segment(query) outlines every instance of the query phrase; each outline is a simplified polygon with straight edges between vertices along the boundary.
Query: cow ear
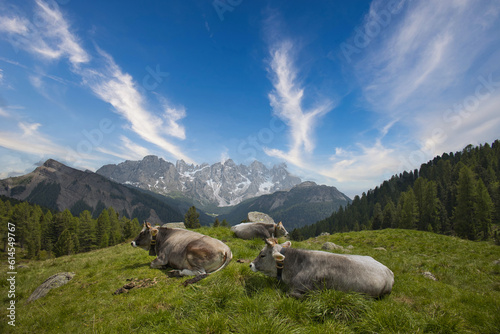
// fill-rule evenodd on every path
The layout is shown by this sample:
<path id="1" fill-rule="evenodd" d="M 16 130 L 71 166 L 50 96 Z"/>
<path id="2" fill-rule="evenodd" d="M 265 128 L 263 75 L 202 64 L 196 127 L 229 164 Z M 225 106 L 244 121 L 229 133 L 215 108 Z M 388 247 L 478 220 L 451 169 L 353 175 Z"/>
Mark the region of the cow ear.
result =
<path id="1" fill-rule="evenodd" d="M 275 250 L 273 250 L 272 254 L 273 258 L 277 261 L 283 261 L 285 258 L 285 256 L 279 252 Z"/>
<path id="2" fill-rule="evenodd" d="M 280 221 L 278 225 L 279 227 L 283 227 L 283 225 L 281 221 Z"/>
<path id="3" fill-rule="evenodd" d="M 148 230 L 150 227 L 151 229 L 151 224 L 148 222 L 146 222 Z"/>
<path id="4" fill-rule="evenodd" d="M 287 241 L 284 243 L 280 245 L 284 248 L 289 248 L 291 245 L 291 241 Z"/>

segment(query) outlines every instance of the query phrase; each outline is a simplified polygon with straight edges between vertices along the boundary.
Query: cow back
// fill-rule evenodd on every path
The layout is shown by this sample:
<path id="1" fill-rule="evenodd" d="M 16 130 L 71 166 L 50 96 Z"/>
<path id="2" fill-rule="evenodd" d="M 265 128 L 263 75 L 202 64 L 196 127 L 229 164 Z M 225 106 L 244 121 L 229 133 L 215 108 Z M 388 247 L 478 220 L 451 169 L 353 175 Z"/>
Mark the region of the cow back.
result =
<path id="1" fill-rule="evenodd" d="M 248 240 L 255 238 L 267 238 L 271 237 L 273 233 L 275 228 L 275 224 L 271 223 L 242 223 L 232 227 L 231 230 L 235 233 L 236 237 Z"/>
<path id="2" fill-rule="evenodd" d="M 288 284 L 293 288 L 303 292 L 314 289 L 321 288 L 329 288 L 347 292 L 354 291 L 377 297 L 390 293 L 394 282 L 394 277 L 392 271 L 384 265 L 369 256 L 350 255 L 329 253 L 329 252 L 287 248 L 283 248 L 282 253 L 285 257 L 282 277 L 284 282 Z"/>

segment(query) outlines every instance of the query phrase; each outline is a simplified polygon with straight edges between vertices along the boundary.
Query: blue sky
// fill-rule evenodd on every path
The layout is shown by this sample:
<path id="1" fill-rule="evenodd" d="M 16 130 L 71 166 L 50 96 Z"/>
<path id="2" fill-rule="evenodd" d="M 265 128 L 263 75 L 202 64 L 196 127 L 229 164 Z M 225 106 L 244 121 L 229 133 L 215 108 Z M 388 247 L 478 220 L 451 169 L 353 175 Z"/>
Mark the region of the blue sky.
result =
<path id="1" fill-rule="evenodd" d="M 269 165 L 286 162 L 290 171 L 303 179 L 334 186 L 352 197 L 378 185 L 393 174 L 412 169 L 442 153 L 460 150 L 467 145 L 495 141 L 500 132 L 500 2 L 464 0 L 422 1 L 415 0 L 365 1 L 218 0 L 198 1 L 94 1 L 60 0 L 0 1 L 0 179 L 32 171 L 42 161 L 52 158 L 78 168 L 95 170 L 105 164 L 140 159 L 151 153 L 173 162 L 180 159 L 192 163 L 213 163 L 230 158 L 237 163 L 249 164 L 256 159 Z"/>

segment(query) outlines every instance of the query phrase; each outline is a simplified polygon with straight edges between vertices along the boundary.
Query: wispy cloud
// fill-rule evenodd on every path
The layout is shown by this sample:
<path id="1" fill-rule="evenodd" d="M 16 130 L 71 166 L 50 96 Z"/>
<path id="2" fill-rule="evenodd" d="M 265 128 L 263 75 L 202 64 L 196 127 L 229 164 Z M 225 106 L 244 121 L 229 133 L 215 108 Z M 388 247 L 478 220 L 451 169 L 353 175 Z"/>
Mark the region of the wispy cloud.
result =
<path id="1" fill-rule="evenodd" d="M 23 35 L 28 33 L 29 29 L 28 30 L 29 21 L 23 18 L 19 17 L 15 17 L 0 16 L 0 31 L 2 31 L 6 33 L 11 33 Z"/>
<path id="2" fill-rule="evenodd" d="M 383 180 L 381 176 L 419 167 L 423 163 L 442 153 L 458 150 L 470 143 L 476 144 L 497 139 L 500 120 L 498 109 L 500 98 L 500 74 L 491 80 L 491 74 L 498 70 L 498 45 L 500 37 L 496 32 L 499 27 L 498 18 L 499 14 L 497 1 L 480 2 L 464 0 L 458 1 L 406 2 L 400 13 L 391 17 L 391 21 L 381 34 L 377 35 L 352 64 L 353 75 L 360 85 L 367 108 L 386 120 L 387 125 L 379 130 L 379 136 L 373 144 L 360 142 L 353 145 L 356 149 L 339 151 L 331 157 L 331 165 L 320 173 L 343 182 L 353 182 L 357 179 L 371 180 L 373 187 Z M 380 9 L 387 8 L 387 1 L 374 0 L 365 22 L 373 22 Z M 390 139 L 392 125 L 398 122 L 398 129 L 405 129 L 405 133 L 396 141 Z M 475 95 L 479 89 L 481 97 Z M 479 79 L 471 82 L 470 77 Z M 481 84 L 489 80 L 490 84 Z"/>
<path id="3" fill-rule="evenodd" d="M 152 154 L 148 149 L 133 142 L 125 136 L 120 137 L 121 142 L 121 146 L 111 150 L 100 147 L 96 150 L 102 153 L 117 157 L 121 159 L 128 160 L 141 160 L 145 156 Z"/>
<path id="4" fill-rule="evenodd" d="M 57 60 L 66 56 L 74 66 L 87 62 L 91 59 L 88 54 L 80 45 L 75 35 L 70 32 L 68 23 L 64 18 L 59 8 L 55 2 L 49 4 L 41 0 L 37 0 L 36 14 L 37 20 L 36 25 L 31 22 L 26 18 L 13 15 L 0 17 L 0 30 L 14 37 L 9 40 L 15 45 L 13 46 L 50 60 Z"/>
<path id="5" fill-rule="evenodd" d="M 265 148 L 266 154 L 283 159 L 297 166 L 305 167 L 304 157 L 304 153 L 309 154 L 313 152 L 315 146 L 314 141 L 314 131 L 319 119 L 333 108 L 333 102 L 326 99 L 311 107 L 306 109 L 304 106 L 304 89 L 297 80 L 297 70 L 294 66 L 293 61 L 293 44 L 289 41 L 280 44 L 271 49 L 271 53 L 270 72 L 274 89 L 269 95 L 270 102 L 273 109 L 274 114 L 282 120 L 289 128 L 290 140 L 288 153 L 278 149 Z"/>
<path id="6" fill-rule="evenodd" d="M 167 107 L 163 115 L 159 116 L 147 110 L 145 97 L 141 93 L 136 83 L 128 73 L 124 73 L 111 56 L 102 50 L 98 49 L 104 64 L 102 68 L 98 72 L 94 69 L 87 69 L 78 72 L 82 75 L 85 85 L 88 85 L 95 95 L 104 101 L 111 104 L 116 112 L 124 117 L 130 123 L 130 129 L 140 136 L 143 139 L 155 145 L 168 152 L 178 159 L 182 159 L 189 162 L 194 161 L 184 154 L 180 148 L 164 138 L 165 135 L 181 138 L 183 139 L 184 135 L 183 128 L 176 122 L 186 114 L 182 109 L 178 109 Z"/>
<path id="7" fill-rule="evenodd" d="M 156 145 L 178 159 L 193 162 L 179 147 L 165 138 L 168 136 L 180 139 L 185 139 L 185 128 L 178 122 L 187 115 L 183 107 L 174 107 L 162 97 L 163 110 L 151 111 L 148 105 L 145 95 L 131 75 L 123 71 L 115 62 L 112 56 L 97 47 L 97 56 L 92 63 L 89 53 L 80 45 L 80 41 L 70 30 L 70 26 L 56 3 L 48 3 L 41 0 L 36 0 L 35 12 L 38 19 L 36 26 L 27 19 L 13 14 L 0 18 L 3 19 L 0 30 L 10 35 L 14 47 L 20 48 L 45 59 L 57 60 L 67 58 L 71 64 L 70 70 L 74 73 L 80 75 L 83 81 L 97 97 L 113 106 L 114 111 L 124 117 L 128 124 L 130 129 L 146 141 Z M 42 91 L 43 85 L 40 75 L 32 75 L 30 79 L 33 86 Z M 129 145 L 133 144 L 128 140 Z"/>
<path id="8" fill-rule="evenodd" d="M 40 123 L 33 123 L 22 121 L 17 123 L 17 128 L 10 131 L 0 131 L 0 146 L 13 150 L 38 156 L 56 156 L 64 158 L 69 157 L 72 153 L 70 149 L 59 144 L 55 140 L 41 132 L 40 130 L 42 126 Z M 91 160 L 95 159 L 93 156 L 85 154 L 80 154 L 77 156 Z M 76 160 L 72 160 L 69 162 L 76 162 Z"/>

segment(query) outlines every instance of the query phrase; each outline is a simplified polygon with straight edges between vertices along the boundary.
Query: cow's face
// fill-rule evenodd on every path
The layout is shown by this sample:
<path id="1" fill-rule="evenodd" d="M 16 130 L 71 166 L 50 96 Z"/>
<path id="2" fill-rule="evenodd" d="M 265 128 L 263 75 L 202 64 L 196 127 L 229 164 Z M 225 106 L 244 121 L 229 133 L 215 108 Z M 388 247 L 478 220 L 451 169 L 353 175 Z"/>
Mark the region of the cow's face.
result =
<path id="1" fill-rule="evenodd" d="M 291 243 L 289 240 L 281 245 L 277 244 L 277 239 L 273 238 L 266 239 L 266 246 L 262 250 L 254 261 L 250 265 L 251 269 L 255 272 L 261 272 L 269 276 L 276 277 L 277 275 L 277 269 L 276 265 L 277 261 L 283 261 L 286 257 L 280 253 L 281 249 L 284 248 L 290 247 Z"/>
<path id="2" fill-rule="evenodd" d="M 146 250 L 148 250 L 152 239 L 152 230 L 154 229 L 150 224 L 145 222 L 143 228 L 140 233 L 130 244 L 134 247 L 140 247 Z"/>
<path id="3" fill-rule="evenodd" d="M 287 237 L 288 235 L 288 233 L 282 223 L 283 222 L 279 222 L 277 225 L 276 230 L 276 236 L 274 237 L 278 238 L 284 236 L 282 237 Z"/>

